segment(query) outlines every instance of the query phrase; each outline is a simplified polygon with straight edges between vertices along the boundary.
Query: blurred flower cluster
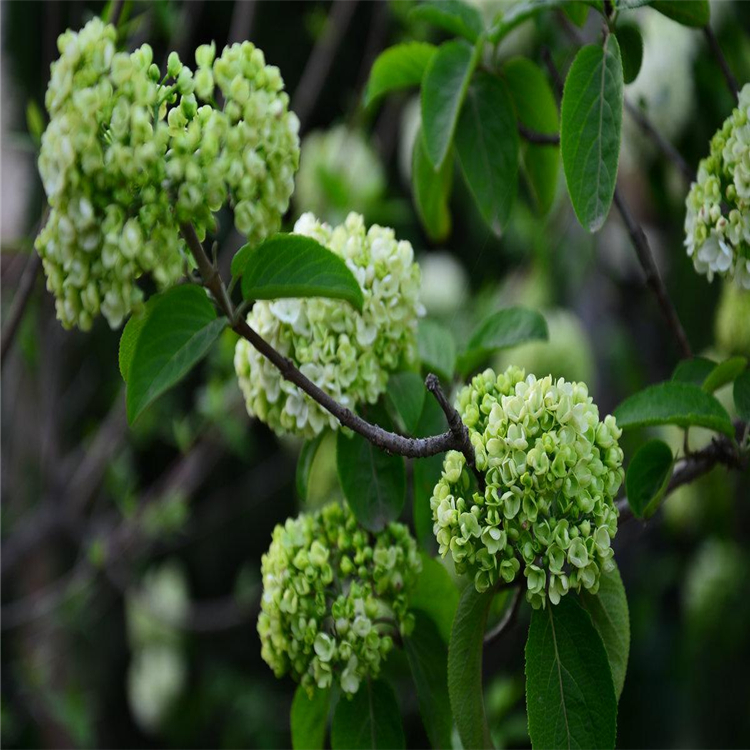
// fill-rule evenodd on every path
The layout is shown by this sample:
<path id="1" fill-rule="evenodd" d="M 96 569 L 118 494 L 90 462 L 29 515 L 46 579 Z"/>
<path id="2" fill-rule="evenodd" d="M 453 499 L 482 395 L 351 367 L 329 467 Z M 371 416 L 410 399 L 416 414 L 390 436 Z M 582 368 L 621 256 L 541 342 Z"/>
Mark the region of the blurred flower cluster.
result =
<path id="1" fill-rule="evenodd" d="M 479 491 L 462 454 L 454 451 L 447 453 L 442 474 L 430 500 L 440 555 L 451 553 L 458 572 L 472 574 L 476 589 L 483 592 L 500 581 L 513 582 L 522 566 L 527 582 L 527 598 L 535 608 L 544 607 L 548 598 L 555 605 L 569 590 L 597 592 L 600 573 L 613 565 L 610 542 L 617 532 L 617 511 L 612 502 L 623 480 L 622 451 L 617 443 L 621 433 L 611 415 L 602 420 L 584 384 L 525 375 L 522 369 L 511 367 L 499 375 L 489 369 L 476 376 L 457 396 L 457 408 L 468 429 L 476 457 L 476 467 L 485 477 L 486 489 Z"/>

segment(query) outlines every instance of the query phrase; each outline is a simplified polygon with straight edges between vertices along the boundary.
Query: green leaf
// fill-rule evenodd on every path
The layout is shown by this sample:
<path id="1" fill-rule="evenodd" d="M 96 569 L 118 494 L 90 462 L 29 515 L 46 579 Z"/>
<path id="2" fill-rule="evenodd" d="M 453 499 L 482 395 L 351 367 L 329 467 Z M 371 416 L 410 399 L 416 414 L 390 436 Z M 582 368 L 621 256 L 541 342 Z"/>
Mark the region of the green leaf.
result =
<path id="1" fill-rule="evenodd" d="M 736 378 L 733 388 L 733 398 L 738 417 L 745 422 L 750 422 L 750 371 L 746 371 Z"/>
<path id="2" fill-rule="evenodd" d="M 453 724 L 447 682 L 447 647 L 433 621 L 421 612 L 416 612 L 415 627 L 412 635 L 404 639 L 404 646 L 415 685 L 423 723 L 432 747 L 450 750 Z"/>
<path id="3" fill-rule="evenodd" d="M 245 244 L 237 250 L 231 261 L 230 271 L 233 278 L 239 278 L 243 274 L 245 266 L 250 255 L 257 245 Z"/>
<path id="4" fill-rule="evenodd" d="M 460 355 L 457 368 L 463 374 L 468 374 L 480 364 L 497 351 L 534 340 L 548 340 L 548 330 L 546 321 L 540 313 L 520 307 L 512 307 L 498 311 L 487 318 L 476 330 L 470 339 L 465 352 Z"/>
<path id="5" fill-rule="evenodd" d="M 390 400 L 402 421 L 407 433 L 413 434 L 418 424 L 422 411 L 426 393 L 424 382 L 418 373 L 407 371 L 394 374 L 389 379 L 387 386 L 387 393 Z"/>
<path id="6" fill-rule="evenodd" d="M 318 450 L 327 433 L 324 431 L 315 437 L 304 442 L 299 455 L 296 470 L 296 487 L 299 500 L 306 501 L 308 496 L 309 483 L 310 473 Z"/>
<path id="7" fill-rule="evenodd" d="M 347 300 L 356 310 L 361 312 L 364 298 L 360 286 L 343 259 L 311 238 L 294 234 L 276 234 L 263 242 L 248 254 L 242 276 L 242 287 L 243 297 L 249 300 L 312 297 L 322 297 Z"/>
<path id="8" fill-rule="evenodd" d="M 594 626 L 600 635 L 608 657 L 616 696 L 618 700 L 623 690 L 629 656 L 630 640 L 630 627 L 628 603 L 625 591 L 619 571 L 616 566 L 612 570 L 601 573 L 598 592 L 595 596 L 583 589 L 580 596 L 581 604 L 591 617 Z"/>
<path id="9" fill-rule="evenodd" d="M 690 383 L 698 386 L 702 386 L 705 380 L 715 367 L 718 364 L 712 360 L 701 357 L 695 357 L 691 359 L 681 360 L 678 364 L 674 371 L 671 379 L 674 381 Z"/>
<path id="10" fill-rule="evenodd" d="M 568 18 L 577 26 L 581 28 L 584 26 L 588 16 L 589 8 L 589 4 L 579 1 L 574 2 L 568 2 L 563 5 L 563 11 Z"/>
<path id="11" fill-rule="evenodd" d="M 463 174 L 476 204 L 486 223 L 495 234 L 500 235 L 509 218 L 517 188 L 519 142 L 513 104 L 501 79 L 484 72 L 478 72 L 469 88 L 461 113 L 455 140 L 456 148 Z"/>
<path id="12" fill-rule="evenodd" d="M 421 223 L 431 240 L 438 242 L 447 238 L 451 230 L 451 217 L 449 207 L 453 178 L 453 159 L 451 155 L 446 158 L 439 170 L 435 171 L 427 155 L 426 147 L 421 127 L 415 139 L 412 161 L 412 189 L 415 206 Z"/>
<path id="13" fill-rule="evenodd" d="M 418 333 L 418 349 L 423 369 L 431 371 L 446 380 L 451 380 L 454 371 L 456 356 L 456 347 L 454 338 L 449 330 L 436 322 L 428 319 L 424 319 L 419 322 Z"/>
<path id="14" fill-rule="evenodd" d="M 454 40 L 442 44 L 432 59 L 425 73 L 421 88 L 421 103 L 422 129 L 427 156 L 435 169 L 439 169 L 443 164 L 450 150 L 459 116 L 471 78 L 478 60 L 480 47 L 473 48 L 464 41 Z"/>
<path id="15" fill-rule="evenodd" d="M 202 288 L 194 285 L 181 285 L 153 297 L 152 307 L 141 327 L 134 346 L 128 368 L 126 355 L 127 388 L 126 403 L 128 420 L 132 424 L 149 404 L 183 378 L 206 354 L 227 323 L 226 318 L 217 318 L 216 311 Z"/>
<path id="16" fill-rule="evenodd" d="M 533 748 L 613 748 L 615 743 L 617 703 L 605 647 L 589 616 L 571 596 L 566 596 L 556 605 L 533 611 L 526 647 L 526 691 L 529 732 Z"/>
<path id="17" fill-rule="evenodd" d="M 483 30 L 482 18 L 477 9 L 458 0 L 435 0 L 419 4 L 411 11 L 410 15 L 412 19 L 425 21 L 455 36 L 461 36 L 475 43 Z"/>
<path id="18" fill-rule="evenodd" d="M 697 28 L 706 26 L 710 20 L 710 4 L 708 0 L 654 0 L 649 6 L 682 25 Z"/>
<path id="19" fill-rule="evenodd" d="M 622 56 L 623 75 L 624 83 L 629 84 L 633 82 L 637 77 L 641 67 L 643 55 L 643 39 L 639 27 L 634 24 L 623 24 L 618 26 L 616 33 Z"/>
<path id="20" fill-rule="evenodd" d="M 537 133 L 555 135 L 559 133 L 559 122 L 557 106 L 554 95 L 545 75 L 537 65 L 527 58 L 519 57 L 510 60 L 504 64 L 501 73 L 512 99 L 518 120 L 529 129 Z M 521 151 L 527 179 L 534 199 L 541 213 L 546 213 L 550 208 L 554 199 L 557 187 L 559 166 L 559 146 L 528 143 L 522 142 Z"/>
<path id="21" fill-rule="evenodd" d="M 618 426 L 624 429 L 643 426 L 673 424 L 683 427 L 695 425 L 718 431 L 731 437 L 734 433 L 730 418 L 723 406 L 712 396 L 693 384 L 671 381 L 648 387 L 625 400 L 614 411 Z"/>
<path id="22" fill-rule="evenodd" d="M 121 375 L 127 385 L 131 365 L 136 344 L 145 323 L 159 297 L 159 295 L 149 298 L 141 311 L 131 316 L 124 328 L 120 339 L 118 357 L 118 362 Z"/>
<path id="23" fill-rule="evenodd" d="M 490 42 L 494 44 L 498 42 L 511 31 L 522 23 L 538 14 L 542 11 L 548 10 L 565 4 L 564 0 L 527 0 L 524 2 L 519 2 L 514 4 L 505 12 L 500 17 L 493 25 L 489 31 L 487 37 Z"/>
<path id="24" fill-rule="evenodd" d="M 702 389 L 708 393 L 712 393 L 728 383 L 733 382 L 745 369 L 747 362 L 746 358 L 741 356 L 737 356 L 728 359 L 718 364 L 705 379 L 702 385 Z"/>
<path id="25" fill-rule="evenodd" d="M 480 594 L 470 582 L 461 595 L 452 630 L 448 659 L 448 687 L 454 718 L 464 748 L 492 748 L 484 707 L 482 684 L 482 663 L 483 641 L 487 617 L 494 594 L 492 589 Z"/>
<path id="26" fill-rule="evenodd" d="M 568 189 L 577 218 L 583 227 L 592 233 L 601 228 L 610 209 L 616 182 L 620 144 L 623 98 L 623 72 L 619 46 L 615 37 L 610 34 L 606 39 L 603 47 L 596 45 L 585 46 L 578 52 L 568 73 L 563 93 L 561 123 L 561 152 Z"/>
<path id="27" fill-rule="evenodd" d="M 343 696 L 338 702 L 333 717 L 331 733 L 331 742 L 333 750 L 361 750 L 375 748 L 386 750 L 395 750 L 406 747 L 398 702 L 391 686 L 382 680 L 365 680 L 351 699 Z"/>
<path id="28" fill-rule="evenodd" d="M 450 642 L 454 620 L 459 602 L 459 592 L 452 578 L 440 561 L 426 554 L 421 553 L 422 569 L 410 601 L 410 609 L 423 612 L 433 620 L 445 644 Z"/>
<path id="29" fill-rule="evenodd" d="M 325 745 L 325 739 L 330 701 L 330 689 L 324 689 L 314 688 L 313 697 L 309 697 L 305 688 L 300 684 L 295 692 L 292 704 L 290 720 L 293 750 L 322 750 Z"/>
<path id="30" fill-rule="evenodd" d="M 365 105 L 369 106 L 374 100 L 387 93 L 419 85 L 422 80 L 424 73 L 436 50 L 434 45 L 423 42 L 408 42 L 390 47 L 380 54 L 373 64 L 365 94 Z"/>
<path id="31" fill-rule="evenodd" d="M 626 491 L 628 502 L 635 516 L 646 519 L 650 518 L 656 510 L 667 488 L 672 475 L 672 469 L 674 460 L 672 451 L 666 443 L 658 439 L 652 439 L 645 443 L 637 450 L 628 467 L 626 477 Z"/>
<path id="32" fill-rule="evenodd" d="M 356 433 L 349 437 L 344 432 L 340 431 L 337 438 L 337 466 L 340 483 L 345 497 L 360 524 L 372 532 L 379 532 L 389 523 L 397 519 L 405 503 L 406 485 L 404 461 L 401 456 L 387 454 Z"/>

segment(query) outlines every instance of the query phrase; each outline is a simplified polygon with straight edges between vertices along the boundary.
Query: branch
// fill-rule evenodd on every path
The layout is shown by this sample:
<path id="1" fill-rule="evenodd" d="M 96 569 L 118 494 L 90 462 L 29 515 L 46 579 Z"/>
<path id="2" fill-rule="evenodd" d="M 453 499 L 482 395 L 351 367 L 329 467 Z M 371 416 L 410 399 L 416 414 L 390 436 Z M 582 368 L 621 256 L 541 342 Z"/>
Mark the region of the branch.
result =
<path id="1" fill-rule="evenodd" d="M 739 86 L 723 53 L 712 28 L 707 24 L 703 29 L 703 31 L 712 53 L 720 67 L 727 85 L 735 100 L 739 100 Z"/>
<path id="2" fill-rule="evenodd" d="M 37 276 L 41 266 L 41 259 L 36 250 L 32 250 L 32 254 L 27 262 L 19 282 L 18 288 L 14 296 L 11 308 L 6 322 L 2 329 L 2 342 L 0 348 L 0 361 L 3 367 L 6 361 L 6 356 L 13 342 L 27 305 L 31 297 Z"/>

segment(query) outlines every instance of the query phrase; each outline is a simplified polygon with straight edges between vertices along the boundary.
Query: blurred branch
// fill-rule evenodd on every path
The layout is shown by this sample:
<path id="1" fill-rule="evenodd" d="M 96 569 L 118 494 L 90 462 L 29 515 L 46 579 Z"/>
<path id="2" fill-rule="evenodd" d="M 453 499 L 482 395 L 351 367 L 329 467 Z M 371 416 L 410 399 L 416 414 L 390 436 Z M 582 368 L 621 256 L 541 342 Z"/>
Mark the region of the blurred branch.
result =
<path id="1" fill-rule="evenodd" d="M 0 346 L 0 367 L 5 366 L 6 356 L 12 344 L 35 286 L 35 282 L 41 266 L 41 258 L 34 249 L 29 257 L 19 282 L 18 288 L 13 298 L 12 304 L 6 321 L 2 328 L 2 342 Z"/>
<path id="2" fill-rule="evenodd" d="M 723 53 L 713 30 L 709 24 L 702 28 L 709 46 L 721 70 L 727 85 L 735 100 L 739 100 L 739 88 L 738 83 Z"/>
<path id="3" fill-rule="evenodd" d="M 257 0 L 236 0 L 231 18 L 228 39 L 228 44 L 240 43 L 249 39 L 251 33 L 256 12 L 257 12 Z"/>

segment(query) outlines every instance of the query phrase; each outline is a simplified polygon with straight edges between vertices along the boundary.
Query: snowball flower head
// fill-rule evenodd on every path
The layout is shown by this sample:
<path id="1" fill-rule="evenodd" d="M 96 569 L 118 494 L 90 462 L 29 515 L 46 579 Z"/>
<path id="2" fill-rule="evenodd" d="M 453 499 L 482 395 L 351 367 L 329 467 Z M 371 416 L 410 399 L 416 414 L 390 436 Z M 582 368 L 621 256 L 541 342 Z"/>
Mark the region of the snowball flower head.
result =
<path id="1" fill-rule="evenodd" d="M 361 215 L 350 213 L 344 224 L 333 228 L 308 213 L 299 218 L 294 229 L 295 233 L 311 237 L 344 259 L 363 290 L 364 301 L 362 314 L 338 300 L 319 298 L 257 301 L 247 317 L 247 323 L 278 351 L 292 360 L 301 372 L 340 403 L 351 409 L 363 403 L 374 403 L 385 390 L 389 374 L 415 360 L 417 319 L 421 309 L 418 301 L 420 274 L 409 242 L 396 240 L 393 230 L 375 225 L 367 230 Z M 246 341 L 241 338 L 235 349 L 235 368 L 249 413 L 267 424 L 277 433 L 294 433 L 308 438 L 318 434 L 327 426 L 338 430 L 338 420 L 289 382 Z"/>
<path id="2" fill-rule="evenodd" d="M 328 688 L 335 682 L 347 694 L 356 694 L 362 680 L 379 675 L 383 660 L 393 647 L 394 636 L 410 634 L 415 618 L 408 612 L 409 598 L 422 566 L 414 539 L 403 524 L 392 523 L 375 535 L 361 529 L 349 508 L 333 503 L 313 514 L 303 514 L 275 528 L 270 548 L 262 559 L 263 591 L 258 625 L 263 658 L 279 677 L 288 673 L 310 691 L 315 687 Z"/>
<path id="3" fill-rule="evenodd" d="M 452 556 L 458 572 L 472 574 L 476 590 L 483 592 L 500 581 L 511 583 L 521 571 L 526 578 L 528 600 L 536 608 L 556 603 L 571 590 L 597 592 L 601 572 L 614 565 L 610 541 L 616 535 L 618 512 L 612 502 L 623 480 L 622 452 L 617 443 L 621 433 L 611 415 L 601 420 L 584 384 L 525 375 L 522 369 L 511 367 L 499 375 L 488 368 L 458 393 L 457 408 L 468 429 L 476 457 L 476 467 L 485 478 L 486 488 L 480 491 L 462 453 L 451 451 L 446 455 L 442 474 L 430 501 L 440 554 Z"/>
<path id="4" fill-rule="evenodd" d="M 741 91 L 738 105 L 711 140 L 710 155 L 700 162 L 697 182 L 693 183 L 686 202 L 687 208 L 685 223 L 685 245 L 697 271 L 707 276 L 710 282 L 716 274 L 732 280 L 741 288 L 750 289 L 750 84 L 746 84 Z"/>

